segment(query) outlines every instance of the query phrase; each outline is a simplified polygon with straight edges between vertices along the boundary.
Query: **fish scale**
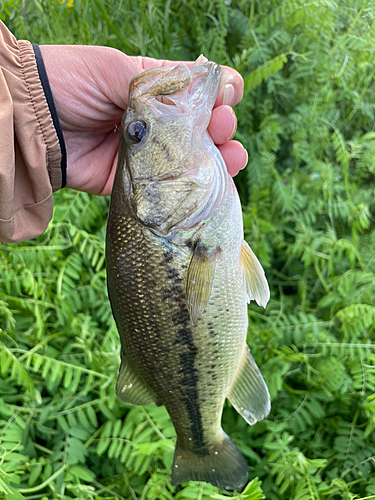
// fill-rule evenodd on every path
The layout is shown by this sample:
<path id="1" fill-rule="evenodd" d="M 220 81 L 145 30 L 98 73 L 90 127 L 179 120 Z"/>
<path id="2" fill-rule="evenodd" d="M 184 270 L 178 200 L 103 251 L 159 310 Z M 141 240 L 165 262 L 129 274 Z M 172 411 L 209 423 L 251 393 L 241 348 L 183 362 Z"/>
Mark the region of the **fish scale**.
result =
<path id="1" fill-rule="evenodd" d="M 130 91 L 130 104 L 122 123 L 119 160 L 113 190 L 107 229 L 106 259 L 109 295 L 121 342 L 121 365 L 116 391 L 121 400 L 134 404 L 164 404 L 176 430 L 177 440 L 171 480 L 176 484 L 192 479 L 208 481 L 225 489 L 240 489 L 245 483 L 248 475 L 246 463 L 238 449 L 222 431 L 221 418 L 225 398 L 229 397 L 234 406 L 250 424 L 264 418 L 269 410 L 269 395 L 261 375 L 246 346 L 247 323 L 247 301 L 252 298 L 265 305 L 268 289 L 262 268 L 251 250 L 243 241 L 241 206 L 233 181 L 227 173 L 222 159 L 206 131 L 220 76 L 217 64 L 207 63 L 190 71 L 182 64 L 168 73 L 153 71 L 139 75 Z M 175 106 L 167 105 L 157 100 L 153 92 L 162 92 Z M 132 129 L 137 130 L 137 136 L 129 136 Z"/>

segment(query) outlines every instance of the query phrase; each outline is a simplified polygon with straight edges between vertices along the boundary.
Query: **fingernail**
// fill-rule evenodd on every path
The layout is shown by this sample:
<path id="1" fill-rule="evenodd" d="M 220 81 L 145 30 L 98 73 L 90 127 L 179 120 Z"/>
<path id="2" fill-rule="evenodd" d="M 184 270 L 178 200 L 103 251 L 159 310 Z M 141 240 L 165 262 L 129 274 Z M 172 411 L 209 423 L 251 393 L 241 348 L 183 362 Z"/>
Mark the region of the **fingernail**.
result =
<path id="1" fill-rule="evenodd" d="M 226 84 L 225 83 L 224 88 L 223 105 L 227 105 L 231 106 L 234 100 L 235 94 L 234 86 L 231 84 Z"/>

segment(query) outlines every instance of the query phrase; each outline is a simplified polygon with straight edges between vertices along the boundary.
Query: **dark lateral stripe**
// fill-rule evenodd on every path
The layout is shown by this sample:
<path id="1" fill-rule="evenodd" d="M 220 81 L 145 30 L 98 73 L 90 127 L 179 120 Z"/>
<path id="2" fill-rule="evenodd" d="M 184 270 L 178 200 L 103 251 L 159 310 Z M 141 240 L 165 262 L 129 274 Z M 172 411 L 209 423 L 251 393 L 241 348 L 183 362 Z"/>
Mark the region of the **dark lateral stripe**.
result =
<path id="1" fill-rule="evenodd" d="M 194 343 L 193 336 L 190 324 L 190 316 L 183 300 L 183 289 L 178 271 L 173 266 L 166 266 L 166 273 L 167 281 L 172 282 L 172 286 L 169 291 L 174 292 L 173 298 L 179 306 L 179 310 L 172 315 L 172 320 L 174 324 L 178 329 L 175 341 L 176 346 L 180 349 L 179 359 L 181 370 L 181 387 L 182 391 L 185 396 L 185 404 L 190 424 L 192 443 L 195 449 L 204 451 L 204 432 L 200 407 L 198 388 L 199 374 L 196 365 L 196 358 L 198 353 L 198 349 Z"/>
<path id="2" fill-rule="evenodd" d="M 174 315 L 173 322 L 180 327 L 178 330 L 175 342 L 182 350 L 179 355 L 182 378 L 181 376 L 181 389 L 185 396 L 185 404 L 190 423 L 192 443 L 197 450 L 203 450 L 205 445 L 204 440 L 204 433 L 202 419 L 202 415 L 200 409 L 198 389 L 199 374 L 195 364 L 198 350 L 194 343 L 191 329 L 189 325 L 190 321 L 189 312 L 182 306 L 178 314 Z"/>
<path id="3" fill-rule="evenodd" d="M 198 395 L 198 371 L 195 367 L 195 361 L 197 350 L 193 345 L 193 349 L 179 355 L 181 369 L 182 367 L 183 377 L 181 381 L 183 391 L 186 397 L 185 403 L 190 423 L 191 423 L 192 441 L 194 447 L 198 450 L 204 449 L 204 433 Z"/>

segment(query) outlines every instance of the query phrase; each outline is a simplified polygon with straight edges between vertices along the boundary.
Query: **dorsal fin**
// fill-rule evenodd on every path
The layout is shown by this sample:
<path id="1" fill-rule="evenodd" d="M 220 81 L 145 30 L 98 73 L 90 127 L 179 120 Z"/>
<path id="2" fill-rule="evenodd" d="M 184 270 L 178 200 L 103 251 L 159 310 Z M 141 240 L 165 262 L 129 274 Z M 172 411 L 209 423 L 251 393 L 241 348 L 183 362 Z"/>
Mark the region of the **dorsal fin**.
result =
<path id="1" fill-rule="evenodd" d="M 270 398 L 267 387 L 259 370 L 251 354 L 247 345 L 245 345 L 244 350 L 239 367 L 231 387 L 227 395 L 227 397 L 235 408 L 247 422 L 250 426 L 258 421 L 263 420 L 269 413 L 271 405 Z"/>
<path id="2" fill-rule="evenodd" d="M 245 273 L 245 284 L 248 301 L 255 300 L 258 305 L 265 307 L 270 297 L 270 292 L 267 280 L 263 269 L 259 261 L 246 242 L 243 240 L 241 252 L 241 257 Z"/>

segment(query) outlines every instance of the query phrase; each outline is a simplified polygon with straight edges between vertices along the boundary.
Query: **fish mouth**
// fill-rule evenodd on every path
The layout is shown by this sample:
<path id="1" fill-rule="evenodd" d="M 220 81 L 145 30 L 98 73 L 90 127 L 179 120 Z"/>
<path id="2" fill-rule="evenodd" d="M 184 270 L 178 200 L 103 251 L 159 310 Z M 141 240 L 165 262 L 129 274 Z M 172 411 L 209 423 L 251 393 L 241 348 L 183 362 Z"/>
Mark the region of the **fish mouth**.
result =
<path id="1" fill-rule="evenodd" d="M 167 112 L 174 114 L 186 112 L 186 104 L 190 108 L 194 109 L 203 105 L 209 112 L 213 108 L 217 95 L 221 73 L 221 69 L 218 64 L 200 56 L 190 69 L 183 63 L 170 67 L 153 68 L 136 76 L 131 80 L 129 90 L 129 107 L 137 108 L 143 104 L 148 106 L 151 110 Z"/>
<path id="2" fill-rule="evenodd" d="M 207 61 L 203 64 L 198 64 L 191 69 L 192 81 L 189 91 L 189 98 L 190 102 L 199 102 L 205 99 L 206 101 L 207 110 L 211 111 L 215 103 L 218 91 L 221 74 L 221 67 L 216 63 L 211 61 Z"/>

